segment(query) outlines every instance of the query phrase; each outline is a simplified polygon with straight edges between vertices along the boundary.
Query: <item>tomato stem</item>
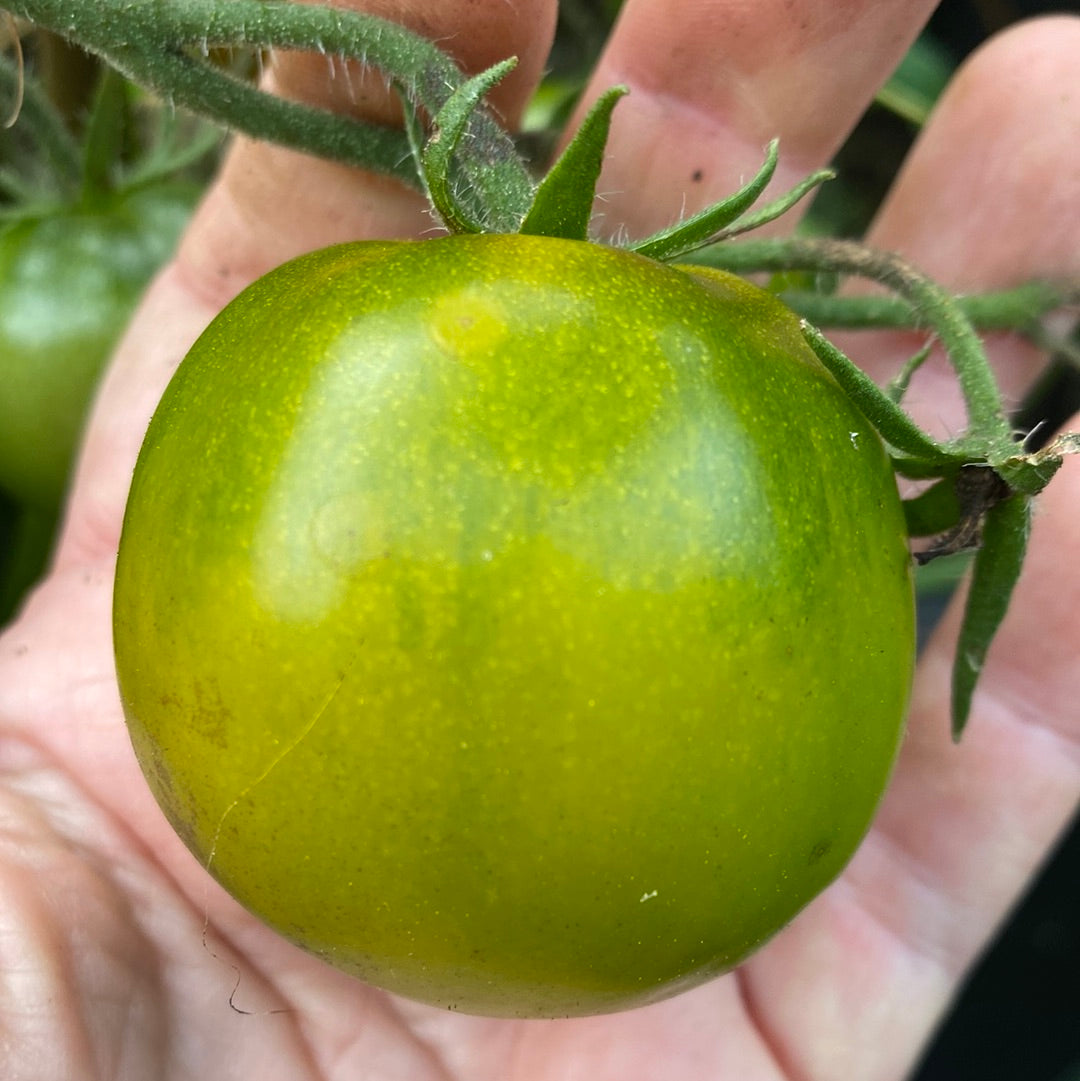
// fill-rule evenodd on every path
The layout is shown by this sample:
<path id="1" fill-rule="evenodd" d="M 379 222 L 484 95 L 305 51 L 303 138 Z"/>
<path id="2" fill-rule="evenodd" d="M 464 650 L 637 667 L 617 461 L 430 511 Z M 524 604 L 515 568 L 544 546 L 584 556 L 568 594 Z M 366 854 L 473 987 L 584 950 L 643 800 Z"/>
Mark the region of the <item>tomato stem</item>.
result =
<path id="1" fill-rule="evenodd" d="M 960 296 L 953 298 L 967 319 L 978 331 L 1015 330 L 1035 334 L 1040 319 L 1052 312 L 1080 301 L 1080 282 L 1031 281 L 1013 288 Z M 918 329 L 925 326 L 925 321 L 914 304 L 901 296 L 838 296 L 800 290 L 782 290 L 777 295 L 790 308 L 816 326 L 838 329 Z"/>
<path id="2" fill-rule="evenodd" d="M 1015 443 L 998 388 L 981 343 L 963 309 L 941 287 L 894 253 L 876 251 L 856 242 L 827 238 L 796 237 L 750 241 L 721 245 L 701 251 L 695 261 L 740 272 L 804 270 L 854 275 L 882 283 L 900 295 L 917 315 L 919 325 L 933 328 L 956 372 L 968 412 L 969 431 L 949 445 L 952 449 L 983 455 L 992 462 L 1010 457 L 1015 451 Z"/>
<path id="3" fill-rule="evenodd" d="M 343 60 L 352 59 L 381 71 L 431 117 L 466 80 L 456 63 L 432 43 L 394 23 L 376 17 L 335 8 L 266 0 L 186 0 L 164 4 L 132 4 L 125 0 L 99 0 L 94 4 L 72 4 L 66 0 L 16 0 L 11 10 L 86 47 L 133 80 L 156 91 L 169 102 L 187 107 L 229 128 L 307 152 L 389 175 L 417 188 L 421 185 L 406 133 L 275 97 L 233 76 L 210 58 L 214 48 L 294 49 L 315 51 Z M 470 119 L 468 145 L 483 149 L 470 172 L 487 231 L 513 231 L 522 216 L 533 186 L 511 140 L 485 110 L 478 110 Z"/>

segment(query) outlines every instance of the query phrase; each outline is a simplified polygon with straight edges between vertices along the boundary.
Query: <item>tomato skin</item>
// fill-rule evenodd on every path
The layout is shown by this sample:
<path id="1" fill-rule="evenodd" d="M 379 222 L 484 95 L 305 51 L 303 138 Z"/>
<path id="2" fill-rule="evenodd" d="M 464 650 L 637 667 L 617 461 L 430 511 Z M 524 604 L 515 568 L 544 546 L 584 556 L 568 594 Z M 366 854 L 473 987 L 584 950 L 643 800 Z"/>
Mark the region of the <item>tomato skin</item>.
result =
<path id="1" fill-rule="evenodd" d="M 388 990 L 469 1013 L 561 1017 L 635 1007 L 695 985 L 739 963 L 837 875 L 864 834 L 890 771 L 902 727 L 913 662 L 913 601 L 903 516 L 882 445 L 803 343 L 794 317 L 760 289 L 716 272 L 686 272 L 596 245 L 531 237 L 487 236 L 409 243 L 354 243 L 305 256 L 261 279 L 220 315 L 186 358 L 153 419 L 134 477 L 117 568 L 114 622 L 120 687 L 135 750 L 159 802 L 192 851 L 239 900 L 290 939 L 339 967 Z"/>
<path id="2" fill-rule="evenodd" d="M 171 252 L 194 203 L 195 189 L 188 184 L 158 185 L 123 195 L 101 196 L 101 204 L 90 208 L 66 207 L 21 220 L 0 233 L 0 489 L 39 509 L 55 509 L 63 494 L 87 407 L 100 373 L 149 279 Z"/>

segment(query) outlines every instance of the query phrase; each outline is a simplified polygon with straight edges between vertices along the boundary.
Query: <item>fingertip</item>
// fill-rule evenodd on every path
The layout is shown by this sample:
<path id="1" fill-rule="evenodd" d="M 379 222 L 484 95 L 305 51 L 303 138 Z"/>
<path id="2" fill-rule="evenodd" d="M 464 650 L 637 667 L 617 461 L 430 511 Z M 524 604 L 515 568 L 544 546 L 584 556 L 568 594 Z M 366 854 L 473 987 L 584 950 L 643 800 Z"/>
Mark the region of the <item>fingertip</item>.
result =
<path id="1" fill-rule="evenodd" d="M 984 43 L 957 72 L 917 140 L 866 238 L 871 246 L 897 252 L 957 294 L 1005 288 L 1035 279 L 1068 279 L 1080 274 L 1080 84 L 1076 77 L 1076 59 L 1080 52 L 1080 17 L 1055 14 L 1017 24 Z M 920 370 L 905 403 L 920 424 L 950 438 L 964 425 L 964 412 L 954 375 L 939 358 Z M 987 337 L 987 349 L 1007 405 L 1020 402 L 1045 362 L 1044 353 L 1018 334 L 1000 334 Z M 915 347 L 908 335 L 861 335 L 857 346 L 859 361 L 875 378 L 890 378 Z"/>
<path id="2" fill-rule="evenodd" d="M 1031 277 L 1080 274 L 1080 126 L 1080 84 L 1076 77 L 1076 59 L 1080 52 L 1080 17 L 1054 14 L 1020 23 L 989 40 L 959 70 L 915 145 L 869 236 L 874 245 L 901 251 L 955 289 L 1003 287 Z"/>
<path id="3" fill-rule="evenodd" d="M 730 194 L 756 170 L 768 141 L 779 136 L 781 156 L 772 189 L 784 190 L 830 158 L 924 23 L 935 5 L 927 0 L 888 5 L 867 0 L 788 0 L 784 3 L 751 4 L 737 0 L 700 0 L 680 5 L 676 15 L 669 0 L 628 0 L 591 82 L 581 111 L 612 85 L 624 82 L 632 91 L 615 115 L 610 155 L 600 184 L 606 233 L 625 226 L 632 235 L 645 235 Z"/>

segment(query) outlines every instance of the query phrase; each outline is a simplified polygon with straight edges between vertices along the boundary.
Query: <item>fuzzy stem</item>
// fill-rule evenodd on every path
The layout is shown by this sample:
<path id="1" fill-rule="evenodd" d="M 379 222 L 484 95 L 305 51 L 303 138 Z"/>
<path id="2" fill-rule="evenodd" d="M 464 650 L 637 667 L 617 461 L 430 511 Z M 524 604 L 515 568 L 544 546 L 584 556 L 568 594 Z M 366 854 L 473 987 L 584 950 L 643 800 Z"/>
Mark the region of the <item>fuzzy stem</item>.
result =
<path id="1" fill-rule="evenodd" d="M 1028 330 L 1049 313 L 1080 301 L 1080 283 L 1057 284 L 1053 282 L 1032 281 L 1013 288 L 959 296 L 954 299 L 966 317 L 978 331 L 1011 330 Z M 925 326 L 925 320 L 908 300 L 895 296 L 839 296 L 792 290 L 777 294 L 783 302 L 814 325 L 841 329 L 916 329 Z"/>
<path id="2" fill-rule="evenodd" d="M 941 287 L 893 253 L 876 251 L 854 242 L 833 239 L 796 237 L 783 239 L 753 240 L 719 245 L 698 254 L 697 262 L 742 273 L 801 270 L 854 275 L 876 281 L 894 290 L 908 302 L 918 317 L 918 324 L 934 328 L 956 372 L 968 413 L 969 431 L 956 442 L 955 449 L 978 445 L 989 460 L 1008 457 L 1016 450 L 999 391 L 979 339 L 962 310 Z"/>
<path id="3" fill-rule="evenodd" d="M 13 0 L 12 11 L 97 53 L 131 79 L 149 87 L 176 104 L 188 107 L 227 127 L 311 153 L 381 172 L 418 187 L 417 173 L 405 133 L 272 97 L 229 75 L 207 58 L 214 47 L 245 47 L 307 50 L 359 61 L 384 73 L 388 81 L 403 87 L 428 115 L 434 115 L 465 78 L 451 59 L 430 42 L 396 24 L 372 16 L 333 8 L 270 0 L 158 0 L 94 0 Z M 485 158 L 479 181 L 497 190 L 483 200 L 493 219 L 490 227 L 498 227 L 497 197 L 505 190 L 515 197 L 532 186 L 510 140 L 487 113 L 477 113 L 467 143 Z"/>

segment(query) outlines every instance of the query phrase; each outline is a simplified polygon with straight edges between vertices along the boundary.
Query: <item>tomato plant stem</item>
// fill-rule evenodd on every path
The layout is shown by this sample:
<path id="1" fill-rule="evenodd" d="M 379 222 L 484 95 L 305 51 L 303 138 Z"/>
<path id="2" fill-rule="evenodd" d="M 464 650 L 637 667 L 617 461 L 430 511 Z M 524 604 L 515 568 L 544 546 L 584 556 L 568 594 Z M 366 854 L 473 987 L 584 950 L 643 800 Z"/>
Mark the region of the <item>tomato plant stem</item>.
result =
<path id="1" fill-rule="evenodd" d="M 1080 284 L 1032 281 L 1013 288 L 959 296 L 954 299 L 968 320 L 980 331 L 1007 330 L 1022 330 L 1036 333 L 1039 319 L 1080 299 Z M 900 296 L 838 296 L 799 290 L 782 290 L 777 294 L 788 306 L 816 326 L 840 329 L 917 329 L 925 325 L 925 321 L 911 302 Z"/>
<path id="2" fill-rule="evenodd" d="M 976 448 L 990 461 L 1009 457 L 1016 451 L 1013 435 L 998 389 L 980 341 L 963 310 L 945 290 L 894 253 L 876 251 L 855 242 L 837 239 L 792 237 L 779 240 L 757 240 L 721 245 L 700 252 L 696 261 L 739 272 L 805 270 L 858 276 L 884 284 L 900 295 L 918 317 L 918 324 L 935 330 L 957 375 L 968 412 L 969 430 L 954 443 L 955 450 Z"/>
<path id="3" fill-rule="evenodd" d="M 433 117 L 465 79 L 453 61 L 432 43 L 396 24 L 375 17 L 334 8 L 263 0 L 232 0 L 227 5 L 210 0 L 173 0 L 168 4 L 131 4 L 122 0 L 102 0 L 92 5 L 63 0 L 17 0 L 12 11 L 74 40 L 173 103 L 190 108 L 227 127 L 311 153 L 387 174 L 416 187 L 420 183 L 405 133 L 274 97 L 236 78 L 210 58 L 212 48 L 240 47 L 309 50 L 340 60 L 355 60 L 381 71 Z M 468 154 L 460 162 L 487 230 L 512 231 L 528 204 L 533 185 L 509 138 L 484 109 L 477 111 L 469 120 Z"/>

